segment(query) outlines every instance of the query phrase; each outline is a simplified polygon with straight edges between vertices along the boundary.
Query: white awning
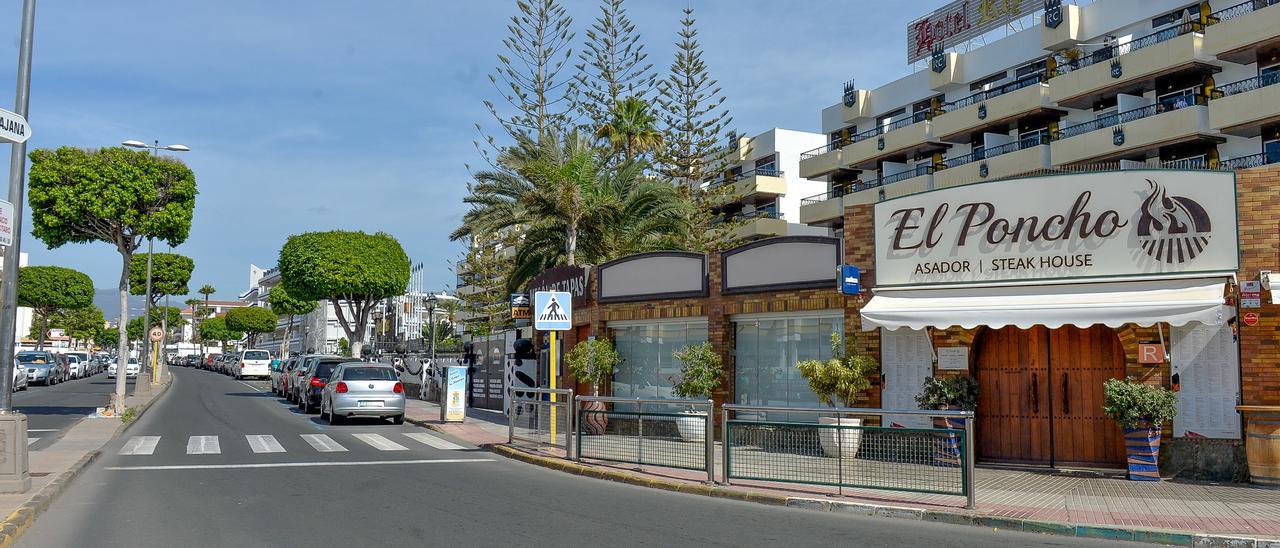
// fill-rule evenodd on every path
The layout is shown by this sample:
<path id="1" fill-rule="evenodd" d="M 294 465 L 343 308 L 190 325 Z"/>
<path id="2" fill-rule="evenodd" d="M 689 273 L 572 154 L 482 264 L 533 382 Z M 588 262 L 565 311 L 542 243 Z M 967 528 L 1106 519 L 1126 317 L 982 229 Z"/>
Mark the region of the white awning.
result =
<path id="1" fill-rule="evenodd" d="M 1224 291 L 1229 278 L 1187 278 L 1173 279 L 1052 285 L 1027 285 L 974 287 L 879 289 L 860 311 L 864 331 L 880 327 L 892 330 L 904 327 L 912 329 L 985 326 L 996 328 L 1011 325 L 1025 329 L 1037 325 L 1053 328 L 1068 324 L 1083 327 L 1099 324 L 1115 327 L 1130 323 L 1148 327 L 1160 321 L 1179 326 L 1193 321 L 1211 325 L 1221 325 L 1234 315 L 1234 310 L 1225 304 Z"/>

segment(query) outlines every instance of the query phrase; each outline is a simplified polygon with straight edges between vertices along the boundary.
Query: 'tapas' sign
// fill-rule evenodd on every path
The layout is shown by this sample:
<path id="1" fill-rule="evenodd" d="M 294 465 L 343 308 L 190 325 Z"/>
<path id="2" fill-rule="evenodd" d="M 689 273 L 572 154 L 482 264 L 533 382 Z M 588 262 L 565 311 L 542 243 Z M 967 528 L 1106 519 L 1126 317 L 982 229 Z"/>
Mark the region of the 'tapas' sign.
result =
<path id="1" fill-rule="evenodd" d="M 1135 170 L 1005 180 L 927 192 L 875 204 L 876 278 L 878 286 L 1154 275 L 1234 271 L 1239 268 L 1234 174 L 1230 172 Z"/>

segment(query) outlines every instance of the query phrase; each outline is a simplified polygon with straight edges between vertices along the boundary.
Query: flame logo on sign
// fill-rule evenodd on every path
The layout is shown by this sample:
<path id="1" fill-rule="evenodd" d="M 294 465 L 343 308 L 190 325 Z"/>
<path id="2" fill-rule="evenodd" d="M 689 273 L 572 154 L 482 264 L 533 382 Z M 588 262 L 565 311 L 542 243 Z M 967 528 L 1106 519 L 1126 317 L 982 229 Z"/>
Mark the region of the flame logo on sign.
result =
<path id="1" fill-rule="evenodd" d="M 1209 243 L 1211 228 L 1211 221 L 1205 209 L 1198 203 L 1186 197 L 1169 196 L 1165 188 L 1149 178 L 1151 194 L 1143 201 L 1137 232 L 1143 250 L 1154 259 L 1169 264 L 1189 262 L 1202 253 Z"/>

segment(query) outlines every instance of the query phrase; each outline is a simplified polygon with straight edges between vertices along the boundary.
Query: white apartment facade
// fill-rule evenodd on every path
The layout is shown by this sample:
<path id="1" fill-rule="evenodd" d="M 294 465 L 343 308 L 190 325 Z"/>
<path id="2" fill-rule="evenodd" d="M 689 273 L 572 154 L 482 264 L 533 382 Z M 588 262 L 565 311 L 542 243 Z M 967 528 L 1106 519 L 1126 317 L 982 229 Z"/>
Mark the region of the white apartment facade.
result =
<path id="1" fill-rule="evenodd" d="M 993 179 L 1060 170 L 1121 169 L 1145 166 L 1246 168 L 1280 161 L 1280 73 L 1280 8 L 1275 0 L 1190 2 L 1183 0 L 1098 0 L 1083 4 L 1024 2 L 952 2 L 908 25 L 908 60 L 928 65 L 907 76 L 868 90 L 846 82 L 836 104 L 822 110 L 821 120 L 827 143 L 805 152 L 799 166 L 800 177 L 825 180 L 825 189 L 802 200 L 798 221 L 840 233 L 845 206 Z M 976 47 L 965 39 L 986 31 L 987 43 Z M 1021 29 L 991 41 L 1004 29 Z"/>
<path id="2" fill-rule="evenodd" d="M 826 141 L 824 134 L 774 128 L 757 135 L 732 139 L 730 146 L 729 165 L 724 176 L 708 183 L 711 187 L 732 183 L 734 200 L 729 206 L 728 212 L 732 217 L 750 219 L 736 229 L 736 236 L 747 239 L 806 234 L 823 235 L 825 231 L 799 223 L 800 204 L 801 198 L 825 191 L 826 183 L 821 180 L 810 180 L 801 177 L 799 166 L 801 153 L 823 145 Z"/>

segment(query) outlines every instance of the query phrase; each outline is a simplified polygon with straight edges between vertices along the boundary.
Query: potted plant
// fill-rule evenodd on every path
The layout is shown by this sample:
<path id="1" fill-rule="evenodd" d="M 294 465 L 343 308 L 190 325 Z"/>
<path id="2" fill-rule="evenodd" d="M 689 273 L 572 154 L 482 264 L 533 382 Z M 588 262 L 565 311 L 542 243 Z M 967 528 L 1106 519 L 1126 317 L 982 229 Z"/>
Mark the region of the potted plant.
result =
<path id="1" fill-rule="evenodd" d="M 980 393 L 978 381 L 975 377 L 955 375 L 942 377 L 926 377 L 915 399 L 922 410 L 957 410 L 972 411 L 976 409 Z M 960 466 L 960 435 L 954 431 L 965 429 L 965 419 L 956 417 L 934 417 L 934 427 L 949 429 L 937 453 L 937 461 L 945 465 Z"/>
<path id="2" fill-rule="evenodd" d="M 805 378 L 811 391 L 817 395 L 819 401 L 834 408 L 837 401 L 850 408 L 858 396 L 871 386 L 871 377 L 878 368 L 878 363 L 874 358 L 861 354 L 850 355 L 839 334 L 833 333 L 831 337 L 832 357 L 826 360 L 806 360 L 796 364 L 801 376 Z M 860 443 L 862 418 L 837 417 L 819 417 L 819 425 L 833 425 L 819 429 L 819 440 L 826 456 L 856 456 Z"/>
<path id="3" fill-rule="evenodd" d="M 1160 481 L 1158 463 L 1162 425 L 1177 415 L 1176 394 L 1165 388 L 1129 380 L 1111 379 L 1104 382 L 1103 413 L 1116 422 L 1124 431 L 1129 479 L 1137 481 Z"/>
<path id="4" fill-rule="evenodd" d="M 576 380 L 591 385 L 593 396 L 599 396 L 601 383 L 606 379 L 611 378 L 615 369 L 620 362 L 620 357 L 609 340 L 600 338 L 578 342 L 565 356 L 565 362 Z M 596 435 L 603 434 L 607 425 L 604 402 L 588 401 L 579 409 L 582 422 L 582 430 L 586 433 Z"/>
<path id="5" fill-rule="evenodd" d="M 721 357 L 714 352 L 709 342 L 705 342 L 695 345 L 687 346 L 673 353 L 673 357 L 682 363 L 680 373 L 671 379 L 673 383 L 673 392 L 678 398 L 708 400 L 713 392 L 720 384 L 724 371 Z M 708 417 L 688 411 L 683 414 L 689 415 L 675 419 L 682 439 L 692 442 L 704 442 Z"/>

